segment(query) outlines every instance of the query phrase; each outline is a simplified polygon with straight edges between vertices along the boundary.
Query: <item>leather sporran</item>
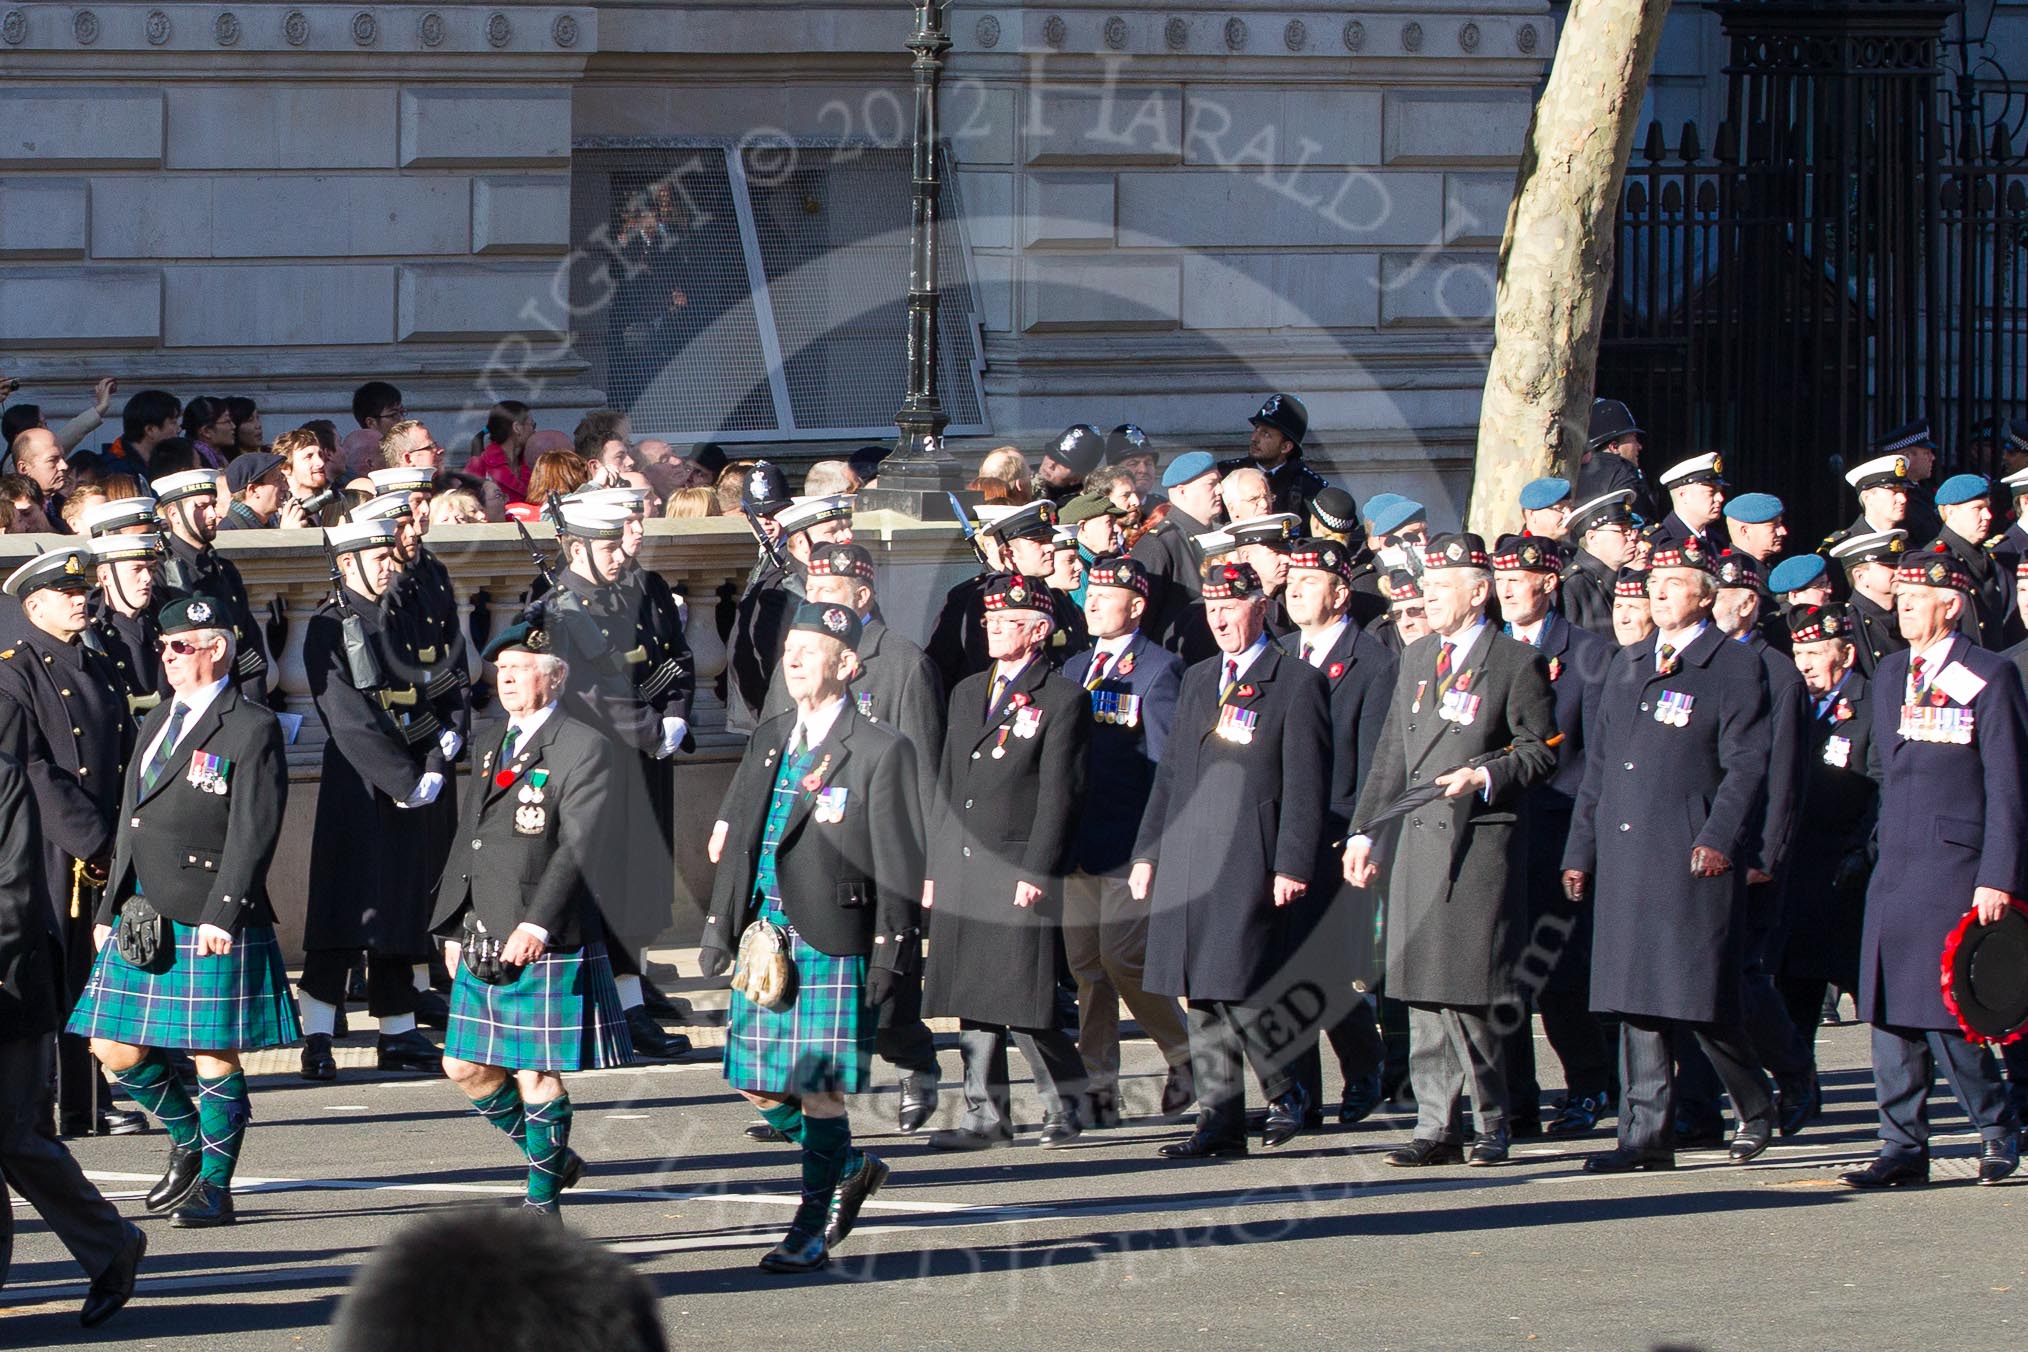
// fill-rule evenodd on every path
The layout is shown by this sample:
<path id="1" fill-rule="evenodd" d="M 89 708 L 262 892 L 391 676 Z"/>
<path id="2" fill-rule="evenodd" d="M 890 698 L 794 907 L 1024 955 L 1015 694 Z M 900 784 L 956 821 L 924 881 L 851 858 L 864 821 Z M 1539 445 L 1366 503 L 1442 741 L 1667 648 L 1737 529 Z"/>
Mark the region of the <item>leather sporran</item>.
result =
<path id="1" fill-rule="evenodd" d="M 460 961 L 474 978 L 488 985 L 504 985 L 514 982 L 523 970 L 522 966 L 507 963 L 502 957 L 505 941 L 488 933 L 475 922 L 468 921 L 460 940 Z"/>
<path id="2" fill-rule="evenodd" d="M 797 976 L 786 933 L 778 926 L 766 920 L 756 918 L 742 933 L 731 979 L 732 988 L 756 1005 L 771 1012 L 785 1011 L 793 1001 Z"/>
<path id="3" fill-rule="evenodd" d="M 134 896 L 123 902 L 114 930 L 113 940 L 121 957 L 135 968 L 154 974 L 165 973 L 174 963 L 174 942 L 171 922 L 143 897 Z"/>

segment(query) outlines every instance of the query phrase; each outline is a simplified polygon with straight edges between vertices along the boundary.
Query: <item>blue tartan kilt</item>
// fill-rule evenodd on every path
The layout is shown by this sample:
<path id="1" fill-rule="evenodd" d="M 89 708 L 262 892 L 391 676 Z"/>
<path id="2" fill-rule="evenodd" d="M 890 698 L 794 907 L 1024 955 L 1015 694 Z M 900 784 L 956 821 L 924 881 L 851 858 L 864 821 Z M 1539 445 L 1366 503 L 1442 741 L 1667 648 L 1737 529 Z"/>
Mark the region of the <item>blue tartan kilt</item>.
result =
<path id="1" fill-rule="evenodd" d="M 606 949 L 600 941 L 572 950 L 549 949 L 508 984 L 490 985 L 477 979 L 460 962 L 455 975 L 443 1054 L 465 1061 L 504 1069 L 557 1072 L 615 1067 L 632 1062 L 633 1051 Z"/>
<path id="2" fill-rule="evenodd" d="M 271 925 L 247 925 L 236 934 L 230 954 L 201 956 L 197 947 L 197 927 L 170 920 L 175 949 L 172 966 L 160 975 L 144 971 L 127 962 L 110 938 L 97 954 L 88 980 L 65 1029 L 76 1036 L 102 1038 L 136 1046 L 191 1051 L 240 1051 L 288 1045 L 301 1036 L 296 1008 L 289 995 L 280 948 Z"/>
<path id="3" fill-rule="evenodd" d="M 797 978 L 792 1003 L 782 1012 L 767 1011 L 734 989 L 730 999 L 723 1070 L 731 1087 L 758 1093 L 796 1097 L 816 1093 L 861 1093 L 869 1089 L 878 1013 L 865 1004 L 864 986 L 867 958 L 828 955 L 806 944 L 771 903 L 760 914 L 786 931 Z"/>

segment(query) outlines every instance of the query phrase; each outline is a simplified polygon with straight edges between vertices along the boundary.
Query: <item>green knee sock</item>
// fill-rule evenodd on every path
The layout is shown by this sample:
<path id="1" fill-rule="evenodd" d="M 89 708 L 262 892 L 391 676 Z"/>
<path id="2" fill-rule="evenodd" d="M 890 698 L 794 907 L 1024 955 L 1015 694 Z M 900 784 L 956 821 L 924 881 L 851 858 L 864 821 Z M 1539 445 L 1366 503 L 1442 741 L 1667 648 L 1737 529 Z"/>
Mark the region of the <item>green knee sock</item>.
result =
<path id="1" fill-rule="evenodd" d="M 805 1117 L 804 1122 L 802 1168 L 802 1199 L 792 1225 L 808 1233 L 822 1233 L 827 1220 L 832 1194 L 847 1172 L 852 1151 L 849 1125 L 845 1116 L 835 1117 Z"/>
<path id="2" fill-rule="evenodd" d="M 550 1101 L 524 1104 L 525 1134 L 524 1149 L 530 1165 L 527 1187 L 528 1201 L 546 1204 L 554 1202 L 561 1191 L 572 1111 L 569 1095 L 565 1093 Z"/>
<path id="3" fill-rule="evenodd" d="M 198 1111 L 165 1058 L 152 1050 L 144 1060 L 124 1071 L 114 1073 L 112 1078 L 131 1099 L 159 1121 L 175 1146 L 187 1149 L 197 1145 L 200 1139 Z"/>
<path id="4" fill-rule="evenodd" d="M 251 1113 L 243 1072 L 235 1070 L 224 1076 L 213 1078 L 199 1077 L 198 1113 L 203 1153 L 201 1173 L 205 1180 L 220 1188 L 229 1187 Z"/>
<path id="5" fill-rule="evenodd" d="M 470 1100 L 472 1107 L 496 1127 L 513 1139 L 517 1146 L 525 1146 L 524 1106 L 515 1080 L 510 1077 L 498 1089 L 483 1097 Z"/>
<path id="6" fill-rule="evenodd" d="M 787 1101 L 770 1107 L 761 1107 L 761 1113 L 765 1121 L 791 1141 L 800 1144 L 804 1141 L 805 1120 L 798 1102 Z"/>

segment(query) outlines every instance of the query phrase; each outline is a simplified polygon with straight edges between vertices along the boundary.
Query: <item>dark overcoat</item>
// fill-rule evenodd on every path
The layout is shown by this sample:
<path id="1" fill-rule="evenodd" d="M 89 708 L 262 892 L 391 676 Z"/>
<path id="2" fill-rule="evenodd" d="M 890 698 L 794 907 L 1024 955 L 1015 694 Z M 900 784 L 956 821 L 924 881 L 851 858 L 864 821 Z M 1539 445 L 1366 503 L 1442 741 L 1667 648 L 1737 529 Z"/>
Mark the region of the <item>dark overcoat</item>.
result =
<path id="1" fill-rule="evenodd" d="M 1974 888 L 1987 885 L 2018 897 L 2028 883 L 2023 847 L 2028 847 L 2028 802 L 2022 780 L 2028 702 L 2013 664 L 1957 635 L 1930 688 L 1944 697 L 1938 708 L 1960 719 L 1969 710 L 1972 738 L 1965 744 L 1915 740 L 1902 735 L 1911 653 L 1896 653 L 1883 661 L 1873 685 L 1873 733 L 1882 767 L 1878 837 L 1879 857 L 1868 888 L 1860 961 L 1858 1015 L 1868 1023 L 1923 1030 L 1957 1030 L 1958 1024 L 1942 1003 L 1940 959 L 1947 937 L 1972 905 Z M 1966 702 L 1939 685 L 1977 684 L 1977 693 Z M 1948 674 L 1954 665 L 1970 675 L 1968 684 Z"/>
<path id="2" fill-rule="evenodd" d="M 1870 680 L 1874 677 L 1881 660 L 1891 653 L 1906 650 L 1907 644 L 1900 636 L 1897 616 L 1891 608 L 1881 606 L 1864 596 L 1855 593 L 1846 605 L 1855 628 L 1853 639 L 1856 651 L 1856 665 L 1859 672 Z"/>
<path id="3" fill-rule="evenodd" d="M 1747 862 L 1774 876 L 1778 882 L 1786 877 L 1788 858 L 1799 829 L 1807 751 L 1805 729 L 1812 707 L 1806 686 L 1791 657 L 1777 650 L 1754 632 L 1743 644 L 1762 662 L 1769 688 L 1768 771 L 1762 794 L 1762 811 L 1751 835 Z"/>
<path id="4" fill-rule="evenodd" d="M 1555 745 L 1556 769 L 1548 779 L 1529 789 L 1527 878 L 1528 944 L 1538 944 L 1545 956 L 1526 970 L 1543 980 L 1543 989 L 1565 992 L 1588 993 L 1593 926 L 1592 906 L 1570 904 L 1561 885 L 1562 860 L 1607 672 L 1618 649 L 1615 642 L 1576 625 L 1553 611 L 1546 620 L 1538 643 L 1549 674 L 1560 741 Z"/>
<path id="5" fill-rule="evenodd" d="M 1608 640 L 1613 640 L 1612 614 L 1616 573 L 1595 556 L 1577 548 L 1560 576 L 1559 607 L 1575 626 Z"/>
<path id="6" fill-rule="evenodd" d="M 161 566 L 162 585 L 154 598 L 157 609 L 169 600 L 194 595 L 207 596 L 226 604 L 235 638 L 232 678 L 236 685 L 250 686 L 258 693 L 265 691 L 268 675 L 267 640 L 236 565 L 212 546 L 195 547 L 172 532 L 163 536 L 167 555 Z"/>
<path id="7" fill-rule="evenodd" d="M 0 1042 L 15 1042 L 49 1035 L 57 1030 L 60 986 L 60 946 L 53 918 L 44 896 L 41 853 L 36 847 L 37 826 L 34 797 L 22 765 L 13 757 L 0 752 Z"/>
<path id="8" fill-rule="evenodd" d="M 1202 568 L 1205 557 L 1195 539 L 1212 528 L 1181 511 L 1172 503 L 1165 518 L 1135 544 L 1131 553 L 1149 572 L 1150 597 L 1142 628 L 1162 646 L 1179 655 L 1187 665 L 1207 659 L 1218 650 L 1205 617 L 1202 599 Z"/>
<path id="9" fill-rule="evenodd" d="M 1656 635 L 1619 651 L 1609 669 L 1562 867 L 1587 873 L 1595 920 L 1590 1001 L 1595 1010 L 1697 1022 L 1737 1022 L 1741 1016 L 1746 910 L 1745 850 L 1768 765 L 1768 698 L 1763 664 L 1709 623 L 1683 648 L 1672 676 L 1656 674 Z M 1708 880 L 1691 876 L 1690 859 L 1694 846 L 1709 846 L 1733 862 L 1731 871 Z"/>
<path id="10" fill-rule="evenodd" d="M 1849 673 L 1820 713 L 1813 704 L 1804 728 L 1806 780 L 1803 797 L 1804 813 L 1791 856 L 1786 894 L 1786 941 L 1779 968 L 1784 979 L 1827 981 L 1846 991 L 1856 989 L 1867 880 L 1873 863 L 1873 838 L 1879 806 L 1880 747 L 1874 736 L 1872 683 L 1855 669 Z"/>
<path id="11" fill-rule="evenodd" d="M 1314 927 L 1304 941 L 1319 948 L 1318 957 L 1331 965 L 1338 982 L 1376 983 L 1381 976 L 1382 956 L 1378 942 L 1380 893 L 1375 888 L 1354 889 L 1342 880 L 1342 846 L 1383 730 L 1398 671 L 1398 656 L 1367 629 L 1354 622 L 1343 629 L 1318 668 L 1326 679 L 1330 731 L 1329 791 L 1320 857 L 1302 906 Z M 1285 646 L 1300 651 L 1301 639 L 1296 635 Z"/>

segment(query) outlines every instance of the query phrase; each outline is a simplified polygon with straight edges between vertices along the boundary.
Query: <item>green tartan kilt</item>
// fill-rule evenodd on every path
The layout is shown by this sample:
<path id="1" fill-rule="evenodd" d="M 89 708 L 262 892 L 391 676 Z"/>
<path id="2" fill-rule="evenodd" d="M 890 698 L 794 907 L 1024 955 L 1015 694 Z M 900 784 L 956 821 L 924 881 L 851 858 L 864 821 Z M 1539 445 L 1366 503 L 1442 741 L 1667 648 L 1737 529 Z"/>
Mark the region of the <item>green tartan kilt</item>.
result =
<path id="1" fill-rule="evenodd" d="M 869 1089 L 878 1013 L 865 1004 L 864 983 L 868 962 L 863 956 L 830 956 L 806 944 L 771 903 L 760 914 L 786 931 L 797 978 L 792 1004 L 780 1013 L 761 1008 L 736 990 L 731 993 L 723 1068 L 728 1083 L 734 1088 L 764 1094 L 796 1097 L 816 1093 L 861 1093 Z"/>
<path id="2" fill-rule="evenodd" d="M 170 920 L 174 938 L 174 960 L 168 971 L 158 974 L 142 971 L 123 958 L 110 938 L 97 954 L 88 980 L 65 1029 L 76 1036 L 102 1038 L 135 1046 L 192 1051 L 238 1051 L 283 1046 L 299 1039 L 300 1027 L 273 927 L 249 924 L 236 934 L 230 954 L 202 955 L 198 952 L 197 927 Z"/>
<path id="3" fill-rule="evenodd" d="M 549 949 L 508 984 L 490 985 L 477 979 L 460 962 L 455 975 L 443 1054 L 465 1061 L 504 1069 L 556 1072 L 615 1067 L 632 1062 L 633 1051 L 606 949 L 599 941 L 571 950 Z"/>

